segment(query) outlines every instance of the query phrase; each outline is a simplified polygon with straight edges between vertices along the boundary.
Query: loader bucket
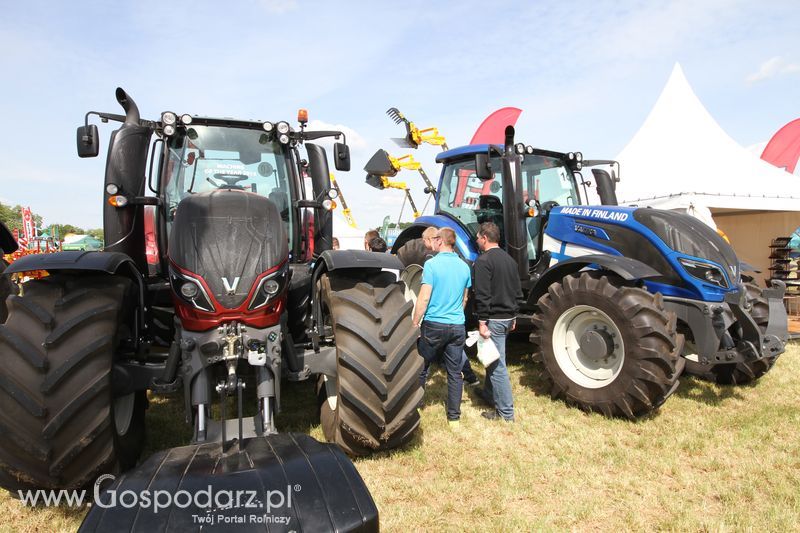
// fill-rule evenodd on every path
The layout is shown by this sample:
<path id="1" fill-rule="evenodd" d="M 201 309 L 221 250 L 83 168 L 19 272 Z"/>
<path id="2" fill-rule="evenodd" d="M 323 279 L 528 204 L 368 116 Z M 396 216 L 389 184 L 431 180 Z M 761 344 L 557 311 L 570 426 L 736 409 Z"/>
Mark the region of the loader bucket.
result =
<path id="1" fill-rule="evenodd" d="M 368 174 L 383 177 L 393 177 L 397 175 L 398 171 L 392 164 L 388 154 L 384 149 L 379 149 L 373 155 L 364 167 L 364 169 Z"/>
<path id="2" fill-rule="evenodd" d="M 243 439 L 241 448 L 235 443 L 224 453 L 220 442 L 183 446 L 156 453 L 135 469 L 94 491 L 100 493 L 79 531 L 118 531 L 169 532 L 230 530 L 261 531 L 378 531 L 378 511 L 366 486 L 352 463 L 336 445 L 319 443 L 308 435 L 289 433 Z"/>

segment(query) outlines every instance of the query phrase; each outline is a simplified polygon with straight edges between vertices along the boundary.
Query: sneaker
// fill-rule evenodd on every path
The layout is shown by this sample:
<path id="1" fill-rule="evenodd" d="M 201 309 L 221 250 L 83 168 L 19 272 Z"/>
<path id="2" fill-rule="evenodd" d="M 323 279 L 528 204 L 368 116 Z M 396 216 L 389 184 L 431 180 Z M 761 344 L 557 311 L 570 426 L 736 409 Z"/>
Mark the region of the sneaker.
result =
<path id="1" fill-rule="evenodd" d="M 485 419 L 493 421 L 502 420 L 508 423 L 513 423 L 515 418 L 504 418 L 494 410 L 489 411 L 485 411 L 480 414 Z"/>

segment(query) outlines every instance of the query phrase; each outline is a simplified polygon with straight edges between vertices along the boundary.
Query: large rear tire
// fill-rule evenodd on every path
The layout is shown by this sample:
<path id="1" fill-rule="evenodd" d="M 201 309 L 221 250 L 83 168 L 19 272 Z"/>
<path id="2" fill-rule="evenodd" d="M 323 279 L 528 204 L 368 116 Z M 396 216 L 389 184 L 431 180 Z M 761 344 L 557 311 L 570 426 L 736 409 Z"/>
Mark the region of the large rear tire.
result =
<path id="1" fill-rule="evenodd" d="M 416 342 L 418 335 L 411 322 L 413 304 L 404 297 L 404 287 L 388 272 L 361 280 L 336 276 L 323 276 L 321 280 L 322 302 L 330 318 L 337 349 L 337 378 L 320 377 L 320 419 L 326 439 L 337 444 L 348 454 L 357 456 L 397 447 L 408 442 L 419 425 L 418 405 L 423 393 L 418 381 L 423 362 L 417 351 Z"/>
<path id="2" fill-rule="evenodd" d="M 56 275 L 25 283 L 23 295 L 9 297 L 9 316 L 6 324 L 0 326 L 0 431 L 0 485 L 14 492 L 21 489 L 56 489 L 85 487 L 101 474 L 127 469 L 135 465 L 144 441 L 144 415 L 146 396 L 141 392 L 118 398 L 112 396 L 111 376 L 114 353 L 121 336 L 130 330 L 123 325 L 130 309 L 125 306 L 131 283 L 128 279 L 112 276 L 74 277 Z"/>
<path id="3" fill-rule="evenodd" d="M 535 331 L 530 340 L 538 346 L 537 358 L 543 362 L 553 399 L 561 399 L 586 411 L 598 412 L 610 417 L 636 418 L 649 413 L 661 405 L 676 388 L 683 365 L 680 356 L 684 337 L 676 333 L 676 316 L 664 310 L 660 294 L 652 294 L 642 289 L 629 286 L 615 275 L 594 271 L 585 271 L 569 275 L 551 286 L 538 302 L 540 311 L 534 316 Z"/>
<path id="4" fill-rule="evenodd" d="M 779 355 L 768 356 L 756 361 L 741 362 L 732 364 L 704 365 L 687 359 L 686 371 L 707 380 L 724 385 L 741 385 L 754 382 L 768 372 L 774 365 Z M 754 283 L 745 283 L 747 310 L 762 332 L 765 332 L 769 322 L 769 304 L 767 299 L 763 297 L 761 288 Z"/>
<path id="5" fill-rule="evenodd" d="M 427 249 L 422 238 L 418 238 L 407 241 L 397 252 L 397 256 L 405 267 L 414 264 L 422 266 L 434 253 Z"/>

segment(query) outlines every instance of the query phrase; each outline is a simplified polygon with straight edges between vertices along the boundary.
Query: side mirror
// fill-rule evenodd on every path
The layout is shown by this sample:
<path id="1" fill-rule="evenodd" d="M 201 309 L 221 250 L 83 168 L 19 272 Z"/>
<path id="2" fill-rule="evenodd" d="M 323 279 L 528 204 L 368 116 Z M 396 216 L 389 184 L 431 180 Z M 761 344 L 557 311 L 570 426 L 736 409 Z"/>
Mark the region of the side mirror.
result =
<path id="1" fill-rule="evenodd" d="M 486 180 L 491 179 L 493 176 L 488 153 L 486 154 L 476 154 L 475 157 L 476 171 L 476 175 L 479 179 Z"/>
<path id="2" fill-rule="evenodd" d="M 334 143 L 334 160 L 335 168 L 339 171 L 349 171 L 351 167 L 349 146 L 343 143 Z"/>
<path id="3" fill-rule="evenodd" d="M 95 157 L 99 154 L 99 139 L 97 126 L 93 124 L 77 127 L 77 134 L 76 136 L 78 156 L 82 158 Z"/>

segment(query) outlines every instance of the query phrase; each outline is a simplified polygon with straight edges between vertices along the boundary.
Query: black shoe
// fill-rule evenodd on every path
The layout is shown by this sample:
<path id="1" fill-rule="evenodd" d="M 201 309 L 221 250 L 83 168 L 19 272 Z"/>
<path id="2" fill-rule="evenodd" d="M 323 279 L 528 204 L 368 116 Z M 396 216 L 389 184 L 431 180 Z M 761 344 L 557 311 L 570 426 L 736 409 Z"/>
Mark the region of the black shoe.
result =
<path id="1" fill-rule="evenodd" d="M 491 421 L 502 420 L 509 423 L 513 423 L 514 419 L 512 418 L 508 419 L 504 418 L 494 410 L 490 411 L 485 411 L 481 413 L 481 416 L 486 419 Z"/>
<path id="2" fill-rule="evenodd" d="M 480 379 L 476 376 L 475 376 L 470 380 L 464 379 L 464 382 L 465 386 L 470 387 L 476 387 L 480 385 Z"/>

